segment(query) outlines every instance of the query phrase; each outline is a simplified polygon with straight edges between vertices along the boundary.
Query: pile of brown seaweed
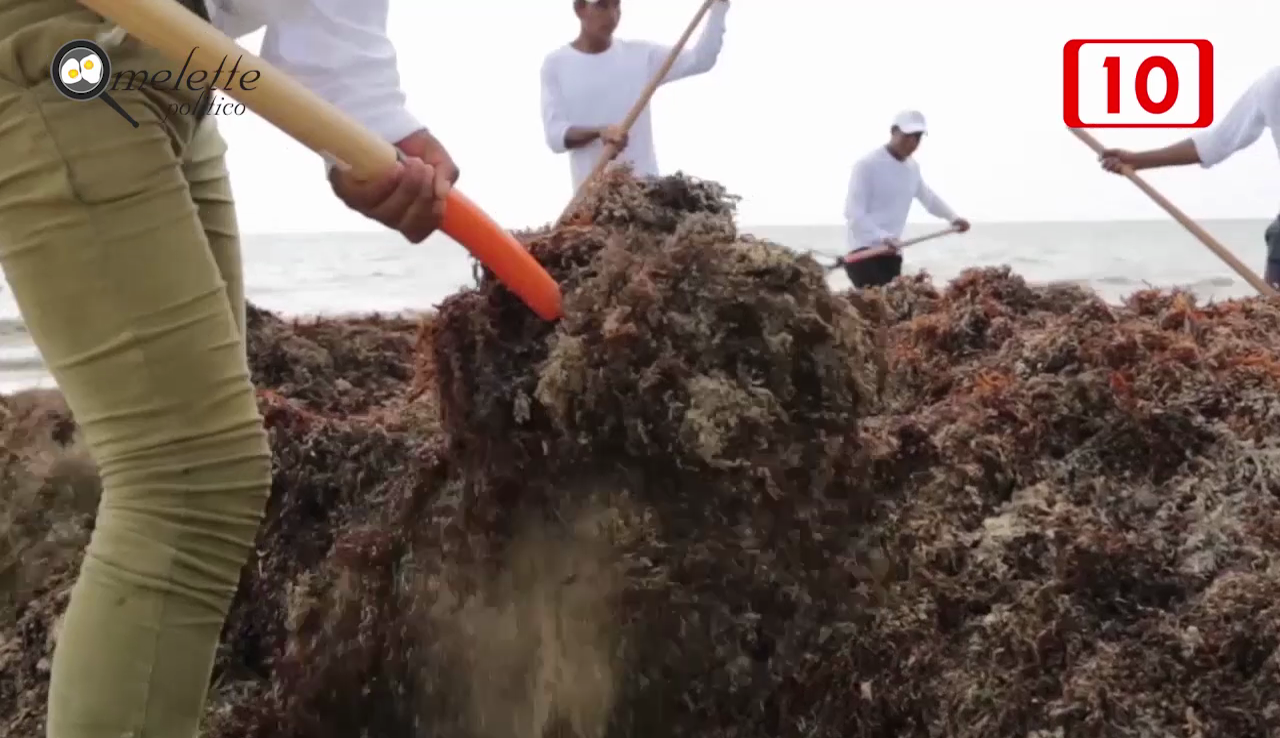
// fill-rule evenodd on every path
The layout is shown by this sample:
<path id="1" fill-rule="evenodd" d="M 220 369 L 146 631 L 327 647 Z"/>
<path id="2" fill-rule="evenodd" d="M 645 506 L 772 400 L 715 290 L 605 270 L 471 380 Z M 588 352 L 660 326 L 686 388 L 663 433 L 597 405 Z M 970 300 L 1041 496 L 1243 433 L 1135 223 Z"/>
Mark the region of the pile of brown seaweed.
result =
<path id="1" fill-rule="evenodd" d="M 889 359 L 895 383 L 879 415 L 862 430 L 879 473 L 872 485 L 888 494 L 876 531 L 893 570 L 884 605 L 871 614 L 870 634 L 841 644 L 857 708 L 848 716 L 847 731 L 950 736 L 1098 735 L 1270 736 L 1280 715 L 1280 561 L 1280 392 L 1280 346 L 1271 337 L 1280 327 L 1280 304 L 1256 299 L 1199 307 L 1188 293 L 1138 292 L 1116 308 L 1075 287 L 1033 288 L 1006 270 L 969 271 L 940 291 L 923 278 L 906 280 L 874 299 L 892 319 Z"/>
<path id="2" fill-rule="evenodd" d="M 817 262 L 735 232 L 732 201 L 719 186 L 678 176 L 639 182 L 617 172 L 566 226 L 522 235 L 565 288 L 568 319 L 543 325 L 487 275 L 425 322 L 373 318 L 292 323 L 252 310 L 249 350 L 276 456 L 273 500 L 220 648 L 206 734 L 220 738 L 476 737 L 733 736 L 1270 736 L 1280 719 L 1280 343 L 1280 304 L 1257 299 L 1202 306 L 1185 293 L 1141 292 L 1115 307 L 1076 287 L 1032 287 L 1006 270 L 970 271 L 943 288 L 921 275 L 863 295 L 832 296 Z M 39 736 L 54 631 L 91 522 L 97 482 L 55 393 L 26 393 L 3 400 L 0 431 L 0 736 Z"/>

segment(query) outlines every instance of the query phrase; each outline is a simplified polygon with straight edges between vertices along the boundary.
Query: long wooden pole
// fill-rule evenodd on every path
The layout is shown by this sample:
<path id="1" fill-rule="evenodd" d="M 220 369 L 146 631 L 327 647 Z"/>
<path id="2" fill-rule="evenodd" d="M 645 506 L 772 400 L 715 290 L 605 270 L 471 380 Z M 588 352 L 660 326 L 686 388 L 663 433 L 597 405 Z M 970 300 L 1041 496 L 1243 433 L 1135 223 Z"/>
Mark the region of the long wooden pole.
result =
<path id="1" fill-rule="evenodd" d="M 1277 295 L 1276 289 L 1267 283 L 1229 251 L 1211 235 L 1145 181 L 1129 165 L 1122 165 L 1121 173 L 1146 194 L 1263 296 L 1272 297 Z M 1074 128 L 1067 129 L 1100 156 L 1104 153 L 1105 148 L 1096 138 L 1086 131 Z"/>
<path id="2" fill-rule="evenodd" d="M 893 250 L 888 247 L 877 247 L 859 251 L 845 256 L 829 267 L 827 271 L 833 271 L 847 264 L 853 263 L 891 252 Z M 902 241 L 897 246 L 898 250 L 923 242 L 961 231 L 954 225 L 947 228 Z"/>
<path id="3" fill-rule="evenodd" d="M 705 15 L 709 12 L 714 3 L 723 0 L 705 0 L 658 70 L 643 90 L 639 97 L 619 126 L 623 132 L 628 133 L 670 71 L 675 62 Z M 606 144 L 602 155 L 589 175 L 581 184 L 559 219 L 562 222 L 575 210 L 596 179 L 621 151 L 613 144 Z"/>

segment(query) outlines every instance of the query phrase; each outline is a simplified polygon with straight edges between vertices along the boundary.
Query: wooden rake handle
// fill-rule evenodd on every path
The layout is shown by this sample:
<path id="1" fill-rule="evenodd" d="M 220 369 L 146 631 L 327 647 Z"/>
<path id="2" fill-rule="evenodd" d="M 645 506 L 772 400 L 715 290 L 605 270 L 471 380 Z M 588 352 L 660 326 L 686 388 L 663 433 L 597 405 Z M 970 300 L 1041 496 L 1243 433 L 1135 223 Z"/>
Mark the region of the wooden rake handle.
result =
<path id="1" fill-rule="evenodd" d="M 848 264 L 854 263 L 890 253 L 894 250 L 887 247 L 877 247 L 858 251 L 843 257 L 834 264 L 828 267 L 828 271 L 834 271 Z M 923 242 L 954 233 L 959 233 L 960 229 L 953 225 L 947 228 L 909 239 L 899 244 L 898 250 Z"/>

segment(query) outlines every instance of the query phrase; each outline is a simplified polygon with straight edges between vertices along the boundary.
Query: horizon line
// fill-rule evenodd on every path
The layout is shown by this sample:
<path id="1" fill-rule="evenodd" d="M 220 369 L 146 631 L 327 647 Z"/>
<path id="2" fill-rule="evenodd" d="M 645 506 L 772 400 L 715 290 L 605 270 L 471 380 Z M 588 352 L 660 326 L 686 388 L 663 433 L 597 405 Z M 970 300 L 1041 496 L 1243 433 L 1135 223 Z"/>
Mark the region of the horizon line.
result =
<path id="1" fill-rule="evenodd" d="M 971 222 L 975 227 L 979 225 L 1059 225 L 1113 223 L 1143 224 L 1162 223 L 1178 224 L 1172 218 L 1089 218 L 1085 219 L 1065 220 L 1061 219 L 1045 220 L 1028 219 L 1022 220 L 975 220 Z M 368 235 L 392 232 L 385 229 L 371 229 L 369 230 L 344 230 L 274 231 L 270 230 L 242 231 L 241 236 L 260 236 L 325 235 Z M 841 222 L 811 222 L 809 223 L 763 223 L 739 224 L 738 229 L 745 231 L 755 228 L 844 228 L 846 224 Z M 1201 218 L 1196 222 L 1269 221 L 1275 217 L 1227 217 Z M 937 220 L 909 221 L 906 226 L 926 226 L 935 225 L 943 221 Z M 545 227 L 548 223 L 541 226 L 526 226 L 512 230 L 531 230 Z"/>

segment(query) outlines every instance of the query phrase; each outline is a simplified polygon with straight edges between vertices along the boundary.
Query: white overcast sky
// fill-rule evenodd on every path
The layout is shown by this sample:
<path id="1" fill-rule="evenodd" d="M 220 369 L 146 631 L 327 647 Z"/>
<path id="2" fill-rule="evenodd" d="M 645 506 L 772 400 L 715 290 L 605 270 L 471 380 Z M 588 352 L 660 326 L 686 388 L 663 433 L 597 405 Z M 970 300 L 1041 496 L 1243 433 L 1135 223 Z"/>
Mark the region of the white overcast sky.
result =
<path id="1" fill-rule="evenodd" d="M 1024 0 L 916 0 L 912 3 L 842 0 L 734 0 L 720 63 L 709 74 L 668 85 L 653 100 L 659 165 L 721 181 L 742 198 L 740 220 L 749 226 L 840 223 L 850 164 L 884 139 L 893 113 L 906 106 L 921 109 L 932 128 L 918 155 L 927 181 L 962 214 L 977 221 L 1167 218 L 1129 182 L 1100 172 L 1090 151 L 1063 128 L 1061 82 L 1062 46 L 1069 38 L 1208 38 L 1216 49 L 1216 116 L 1221 116 L 1252 80 L 1277 63 L 1278 0 L 1086 0 L 1064 3 Z M 547 151 L 540 129 L 538 71 L 544 54 L 573 37 L 577 27 L 570 0 L 392 0 L 391 30 L 411 107 L 447 145 L 464 172 L 459 186 L 509 228 L 538 225 L 554 218 L 571 195 L 567 160 Z M 361 231 L 378 227 L 342 209 L 328 190 L 318 158 L 259 119 L 222 118 L 244 231 Z M 1209 172 L 1195 168 L 1150 173 L 1147 179 L 1195 218 L 1271 218 L 1280 206 L 1280 163 L 1267 135 L 1254 147 Z M 699 0 L 624 0 L 620 35 L 673 44 L 699 5 Z M 1189 131 L 1096 131 L 1104 144 L 1136 147 L 1159 145 L 1184 137 Z M 241 41 L 256 52 L 257 36 Z"/>

